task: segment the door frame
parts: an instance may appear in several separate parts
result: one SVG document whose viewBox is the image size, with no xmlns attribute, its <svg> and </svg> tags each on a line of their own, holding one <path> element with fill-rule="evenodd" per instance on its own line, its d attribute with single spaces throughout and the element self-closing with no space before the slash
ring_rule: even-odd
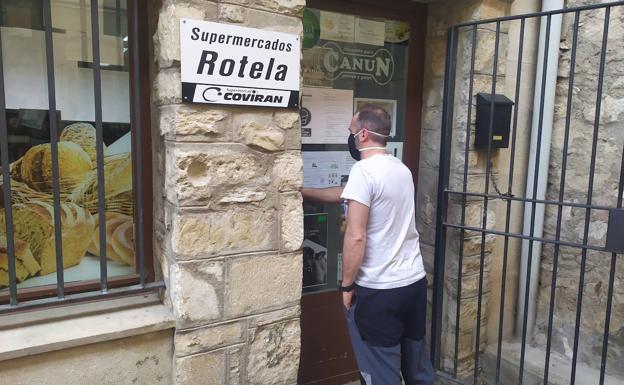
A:
<svg viewBox="0 0 624 385">
<path fill-rule="evenodd" d="M 378 0 L 307 0 L 306 6 L 327 11 L 351 14 L 367 17 L 380 17 L 408 22 L 410 26 L 410 36 L 408 54 L 408 68 L 406 94 L 405 136 L 403 147 L 403 161 L 412 173 L 416 192 L 418 180 L 422 119 L 424 71 L 425 63 L 425 42 L 427 34 L 427 4 L 418 3 L 408 0 L 392 0 L 380 6 Z M 307 351 L 305 346 L 302 346 L 302 358 L 299 370 L 299 384 L 340 385 L 359 379 L 357 368 L 350 344 L 346 323 L 343 316 L 341 297 L 337 291 L 326 291 L 318 293 L 303 294 L 301 302 L 302 344 L 306 344 L 305 332 L 308 325 L 314 324 L 319 317 L 312 311 L 321 307 L 330 310 L 331 314 L 325 314 L 325 318 L 339 323 L 335 325 L 325 325 L 327 330 L 332 329 L 330 337 L 334 343 L 342 346 L 345 353 L 340 361 L 327 356 L 327 365 L 321 371 L 316 368 L 313 376 L 305 367 Z"/>
</svg>

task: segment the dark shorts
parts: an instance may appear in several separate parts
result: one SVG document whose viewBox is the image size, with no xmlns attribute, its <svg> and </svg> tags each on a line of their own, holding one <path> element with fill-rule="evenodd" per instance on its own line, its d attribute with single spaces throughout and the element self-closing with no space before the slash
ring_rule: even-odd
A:
<svg viewBox="0 0 624 385">
<path fill-rule="evenodd" d="M 373 346 L 389 347 L 399 345 L 404 338 L 419 341 L 425 336 L 426 324 L 427 292 L 427 280 L 424 278 L 412 284 L 404 287 L 389 289 L 373 289 L 357 286 L 356 299 L 357 305 L 354 310 L 354 319 L 361 336 L 362 340 Z"/>
</svg>

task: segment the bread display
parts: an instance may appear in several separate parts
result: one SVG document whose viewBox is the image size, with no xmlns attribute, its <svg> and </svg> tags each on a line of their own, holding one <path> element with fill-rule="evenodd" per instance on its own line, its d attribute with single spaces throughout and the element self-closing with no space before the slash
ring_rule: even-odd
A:
<svg viewBox="0 0 624 385">
<path fill-rule="evenodd" d="M 41 267 L 40 275 L 56 272 L 56 259 L 54 225 L 54 213 L 52 204 L 38 201 L 34 201 L 26 204 L 15 204 L 13 208 L 15 238 L 22 240 L 28 240 L 34 257 Z M 64 268 L 74 266 L 80 263 L 86 252 L 89 245 L 95 224 L 93 216 L 86 210 L 72 203 L 61 203 L 61 211 L 63 263 Z"/>
<path fill-rule="evenodd" d="M 28 278 L 37 274 L 41 269 L 40 265 L 35 259 L 32 254 L 28 243 L 16 239 L 14 242 L 15 257 L 16 279 L 18 283 L 23 281 Z M 0 236 L 0 287 L 9 285 L 9 272 L 8 263 L 7 240 L 5 236 Z"/>
<path fill-rule="evenodd" d="M 62 240 L 63 269 L 81 264 L 88 252 L 93 256 L 86 269 L 99 264 L 95 258 L 100 256 L 98 213 L 100 209 L 99 203 L 96 152 L 96 130 L 90 123 L 73 123 L 63 129 L 58 141 L 59 191 L 61 228 L 59 232 Z M 54 218 L 54 204 L 51 145 L 47 143 L 34 146 L 27 150 L 24 156 L 11 163 L 9 170 L 15 244 L 15 257 L 16 277 L 18 283 L 36 276 L 42 276 L 57 272 Z M 115 153 L 104 157 L 104 207 L 106 218 L 106 253 L 109 260 L 128 266 L 135 266 L 134 237 L 134 223 L 132 159 L 126 134 L 124 143 L 118 140 Z M 6 203 L 0 200 L 0 289 L 8 285 L 8 262 L 3 207 Z M 0 180 L 0 190 L 4 181 Z"/>
<path fill-rule="evenodd" d="M 133 187 L 132 178 L 132 160 L 130 152 L 105 158 L 104 168 L 105 190 L 105 203 L 106 211 L 112 211 L 127 215 L 133 215 L 132 194 Z M 97 170 L 93 170 L 87 177 L 81 185 L 77 186 L 69 199 L 73 202 L 81 206 L 86 208 L 93 213 L 97 212 L 98 208 L 98 191 Z"/>
<path fill-rule="evenodd" d="M 52 171 L 52 158 L 51 145 L 48 143 L 32 147 L 26 153 L 22 159 L 20 165 L 20 179 L 24 181 L 28 186 L 37 191 L 44 192 L 51 192 L 53 184 Z M 77 143 L 62 141 L 58 143 L 58 160 L 59 166 L 60 188 L 62 192 L 70 192 L 81 182 L 82 182 L 92 169 L 91 158 Z"/>
<path fill-rule="evenodd" d="M 134 255 L 134 225 L 132 217 L 114 212 L 106 212 L 106 255 L 108 259 L 131 266 L 135 266 Z M 99 224 L 97 223 L 93 233 L 91 242 L 88 249 L 90 254 L 100 257 L 100 235 Z M 95 218 L 97 222 L 99 218 Z"/>
<path fill-rule="evenodd" d="M 79 145 L 90 157 L 94 168 L 96 164 L 96 130 L 90 123 L 78 122 L 65 127 L 60 136 L 60 141 L 65 141 L 72 142 Z M 106 149 L 105 144 L 102 149 Z"/>
</svg>

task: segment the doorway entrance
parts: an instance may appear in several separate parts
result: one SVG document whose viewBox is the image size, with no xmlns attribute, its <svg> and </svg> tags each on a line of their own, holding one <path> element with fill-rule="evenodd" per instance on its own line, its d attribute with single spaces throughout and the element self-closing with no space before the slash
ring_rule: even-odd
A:
<svg viewBox="0 0 624 385">
<path fill-rule="evenodd" d="M 388 146 L 393 155 L 403 160 L 413 173 L 415 185 L 418 178 L 425 38 L 426 34 L 426 5 L 408 1 L 395 1 L 382 5 L 373 0 L 309 0 L 303 17 L 304 31 L 302 71 L 303 80 L 301 118 L 302 132 L 302 154 L 304 166 L 304 187 L 317 188 L 340 186 L 346 184 L 350 169 L 354 162 L 350 157 L 347 144 L 348 128 L 353 112 L 369 103 L 381 105 L 392 116 L 392 131 Z M 305 201 L 303 293 L 301 304 L 302 349 L 298 383 L 303 384 L 341 385 L 359 378 L 349 338 L 341 300 L 337 287 L 341 274 L 342 240 L 345 222 L 342 208 L 338 205 L 325 205 Z"/>
</svg>

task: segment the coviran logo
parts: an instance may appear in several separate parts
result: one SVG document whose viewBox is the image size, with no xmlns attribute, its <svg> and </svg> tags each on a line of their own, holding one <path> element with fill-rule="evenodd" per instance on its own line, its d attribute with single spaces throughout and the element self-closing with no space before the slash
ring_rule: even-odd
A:
<svg viewBox="0 0 624 385">
<path fill-rule="evenodd" d="M 384 85 L 390 82 L 394 73 L 394 61 L 391 53 L 386 48 L 380 48 L 376 50 L 366 49 L 362 49 L 356 46 L 343 48 L 333 42 L 329 42 L 322 46 L 328 50 L 324 57 L 323 62 L 325 69 L 325 77 L 330 80 L 334 80 L 342 77 L 365 78 L 370 79 L 381 85 Z"/>
<path fill-rule="evenodd" d="M 265 95 L 260 93 L 259 91 L 253 90 L 245 92 L 239 92 L 235 90 L 230 90 L 222 91 L 222 87 L 207 87 L 202 94 L 203 99 L 208 102 L 216 102 L 220 100 L 249 102 L 266 103 L 283 103 L 283 96 L 277 95 Z"/>
</svg>

